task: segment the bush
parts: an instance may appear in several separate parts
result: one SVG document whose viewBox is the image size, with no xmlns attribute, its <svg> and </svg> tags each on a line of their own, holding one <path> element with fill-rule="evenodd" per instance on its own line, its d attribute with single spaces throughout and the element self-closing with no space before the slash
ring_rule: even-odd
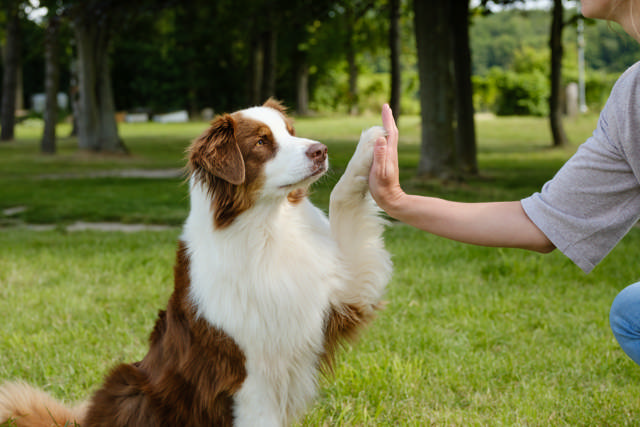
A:
<svg viewBox="0 0 640 427">
<path fill-rule="evenodd" d="M 547 51 L 525 46 L 517 50 L 513 56 L 513 61 L 507 70 L 496 67 L 492 67 L 484 76 L 478 76 L 473 79 L 474 85 L 474 106 L 479 111 L 491 111 L 498 115 L 504 116 L 513 115 L 522 115 L 543 116 L 548 113 L 549 82 L 548 78 L 549 62 L 549 55 Z"/>
<path fill-rule="evenodd" d="M 543 116 L 548 114 L 549 85 L 547 76 L 538 71 L 527 73 L 516 73 L 511 71 L 507 71 L 496 80 L 498 95 L 496 100 L 495 113 L 500 116 L 513 115 L 522 115 Z"/>
<path fill-rule="evenodd" d="M 477 111 L 491 111 L 500 116 L 517 115 L 545 116 L 548 112 L 548 104 L 549 88 L 548 77 L 540 70 L 535 68 L 527 72 L 517 73 L 511 70 L 506 71 L 493 67 L 486 76 L 477 76 L 473 77 L 474 89 L 474 106 Z"/>
<path fill-rule="evenodd" d="M 511 70 L 503 70 L 495 67 L 483 76 L 473 76 L 472 80 L 474 89 L 473 98 L 474 107 L 476 111 L 492 112 L 500 116 L 517 115 L 523 115 L 544 116 L 548 114 L 548 98 L 550 94 L 548 71 L 536 67 L 518 72 Z M 602 109 L 619 74 L 587 70 L 585 84 L 586 102 L 590 110 L 597 111 Z M 563 75 L 563 85 L 577 81 L 577 72 L 568 72 Z"/>
<path fill-rule="evenodd" d="M 595 111 L 601 110 L 609 96 L 609 95 L 614 84 L 620 75 L 615 73 L 607 73 L 595 71 L 587 71 L 585 80 L 585 89 L 586 103 L 590 110 Z"/>
</svg>

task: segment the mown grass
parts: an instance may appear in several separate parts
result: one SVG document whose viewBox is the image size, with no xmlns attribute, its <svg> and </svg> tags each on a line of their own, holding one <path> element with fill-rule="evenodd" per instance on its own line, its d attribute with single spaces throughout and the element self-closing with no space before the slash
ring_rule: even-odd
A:
<svg viewBox="0 0 640 427">
<path fill-rule="evenodd" d="M 623 354 L 610 333 L 607 320 L 610 303 L 623 286 L 638 280 L 637 261 L 640 229 L 634 229 L 591 275 L 584 275 L 558 252 L 543 256 L 523 251 L 474 247 L 441 239 L 396 223 L 384 235 L 396 267 L 387 295 L 388 305 L 357 345 L 341 354 L 334 376 L 322 379 L 320 397 L 299 425 L 354 426 L 412 426 L 435 425 L 478 426 L 612 426 L 639 425 L 640 369 Z M 12 226 L 0 232 L 0 379 L 24 379 L 67 401 L 83 400 L 95 388 L 113 363 L 141 359 L 158 309 L 163 308 L 172 289 L 172 266 L 179 228 L 134 234 L 91 232 L 67 233 L 61 228 L 43 233 Z M 19 128 L 19 142 L 0 146 L 0 208 L 24 205 L 28 210 L 17 215 L 22 222 L 63 223 L 80 219 L 179 224 L 187 213 L 186 189 L 180 179 L 147 180 L 138 178 L 40 179 L 38 174 L 81 173 L 96 170 L 181 167 L 184 147 L 204 128 L 204 124 L 123 126 L 122 133 L 133 154 L 128 159 L 81 156 L 74 152 L 72 139 L 61 143 L 61 154 L 52 158 L 37 154 L 37 130 Z M 537 190 L 576 148 L 550 151 L 545 120 L 515 118 L 479 121 L 481 177 L 458 183 L 421 182 L 413 177 L 418 158 L 418 118 L 408 117 L 401 120 L 401 161 L 404 186 L 412 191 L 471 201 L 517 199 Z M 313 197 L 320 206 L 326 207 L 329 190 L 343 169 L 361 129 L 377 122 L 378 117 L 350 118 L 298 119 L 297 132 L 328 143 L 333 171 L 315 187 Z M 575 142 L 590 135 L 594 117 L 566 123 Z"/>
<path fill-rule="evenodd" d="M 122 136 L 131 152 L 131 156 L 103 156 L 77 152 L 75 139 L 61 136 L 56 157 L 39 154 L 40 127 L 18 126 L 16 143 L 0 143 L 0 210 L 22 205 L 27 209 L 11 218 L 32 223 L 69 222 L 80 220 L 180 224 L 188 208 L 184 180 L 180 177 L 161 180 L 151 180 L 142 178 L 90 177 L 93 172 L 139 169 L 178 169 L 184 166 L 186 149 L 191 141 L 206 128 L 206 123 L 181 124 L 121 124 Z M 536 191 L 560 167 L 576 146 L 563 150 L 549 150 L 547 123 L 544 119 L 512 118 L 478 121 L 480 177 L 469 179 L 464 183 L 425 182 L 414 177 L 419 154 L 419 117 L 403 117 L 400 123 L 401 139 L 400 147 L 403 184 L 408 191 L 470 201 L 517 199 Z M 351 155 L 361 130 L 380 122 L 377 116 L 366 116 L 358 118 L 324 117 L 297 120 L 296 126 L 299 134 L 320 140 L 329 146 L 332 169 L 326 177 L 314 186 L 312 198 L 321 206 L 326 207 L 329 193 Z M 594 118 L 589 117 L 578 121 L 568 121 L 567 128 L 575 142 L 584 140 L 593 126 Z M 69 126 L 60 126 L 58 134 L 63 136 L 69 133 Z M 0 217 L 0 224 L 10 219 Z"/>
</svg>

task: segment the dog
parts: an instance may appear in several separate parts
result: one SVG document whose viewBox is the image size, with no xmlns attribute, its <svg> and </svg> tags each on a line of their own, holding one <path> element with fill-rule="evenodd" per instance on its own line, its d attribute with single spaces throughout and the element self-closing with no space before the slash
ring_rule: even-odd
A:
<svg viewBox="0 0 640 427">
<path fill-rule="evenodd" d="M 192 143 L 188 151 L 190 211 L 179 239 L 174 270 L 174 290 L 164 311 L 160 311 L 150 338 L 148 354 L 139 362 L 116 366 L 86 404 L 68 409 L 43 392 L 22 383 L 8 383 L 0 388 L 0 422 L 11 418 L 16 426 L 37 427 L 76 425 L 85 426 L 287 426 L 296 420 L 316 395 L 319 372 L 331 373 L 333 357 L 342 342 L 355 338 L 360 330 L 374 318 L 392 271 L 392 264 L 382 239 L 385 222 L 367 190 L 375 139 L 385 135 L 384 128 L 374 127 L 364 131 L 346 170 L 330 194 L 329 218 L 307 198 L 307 189 L 328 170 L 327 147 L 319 142 L 298 137 L 282 104 L 270 98 L 265 104 L 216 117 L 206 131 Z"/>
</svg>

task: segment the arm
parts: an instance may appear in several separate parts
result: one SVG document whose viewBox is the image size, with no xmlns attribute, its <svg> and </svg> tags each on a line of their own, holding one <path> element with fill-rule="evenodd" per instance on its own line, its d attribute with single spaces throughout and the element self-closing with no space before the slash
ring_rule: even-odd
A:
<svg viewBox="0 0 640 427">
<path fill-rule="evenodd" d="M 397 153 L 398 131 L 389 108 L 386 104 L 382 111 L 383 124 L 388 134 L 387 139 L 378 138 L 374 150 L 374 158 L 369 179 L 371 194 L 381 208 L 391 216 L 403 222 L 436 235 L 466 243 L 485 246 L 522 248 L 542 252 L 549 252 L 555 248 L 550 241 L 526 215 L 519 201 L 486 203 L 467 203 L 453 202 L 436 198 L 405 194 L 399 183 L 398 158 Z"/>
</svg>

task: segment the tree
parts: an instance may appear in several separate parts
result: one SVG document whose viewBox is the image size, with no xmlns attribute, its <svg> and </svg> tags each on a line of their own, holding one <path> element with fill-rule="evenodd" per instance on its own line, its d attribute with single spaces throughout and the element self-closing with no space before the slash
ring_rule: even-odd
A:
<svg viewBox="0 0 640 427">
<path fill-rule="evenodd" d="M 474 174 L 478 173 L 473 97 L 473 89 L 471 79 L 472 70 L 469 34 L 469 0 L 453 0 L 454 7 L 451 14 L 451 24 L 453 35 L 453 56 L 455 83 L 456 138 L 456 144 L 457 166 L 459 171 L 465 174 Z"/>
<path fill-rule="evenodd" d="M 439 178 L 448 178 L 456 173 L 455 154 L 454 110 L 453 92 L 455 91 L 451 69 L 452 61 L 452 38 L 450 20 L 453 6 L 449 0 L 439 0 L 435 1 L 414 1 L 415 27 L 420 87 L 420 96 L 422 131 L 421 153 L 418 168 L 418 175 Z"/>
<path fill-rule="evenodd" d="M 56 151 L 56 128 L 58 113 L 58 107 L 57 96 L 59 84 L 60 69 L 59 50 L 59 32 L 61 20 L 57 13 L 57 2 L 54 0 L 46 3 L 48 10 L 46 26 L 45 43 L 45 95 L 44 128 L 41 143 L 41 152 L 53 155 Z"/>
<path fill-rule="evenodd" d="M 562 33 L 564 25 L 563 16 L 564 9 L 562 0 L 554 0 L 552 11 L 552 19 L 549 43 L 551 52 L 550 59 L 551 63 L 550 80 L 551 91 L 549 99 L 549 118 L 554 148 L 568 145 L 568 139 L 564 130 L 562 123 L 563 108 L 562 103 L 562 62 L 563 54 Z"/>
<path fill-rule="evenodd" d="M 562 0 L 553 0 L 552 15 L 549 40 L 550 54 L 550 74 L 549 78 L 550 86 L 550 95 L 548 100 L 549 112 L 549 119 L 553 142 L 553 146 L 558 147 L 568 145 L 568 140 L 562 124 L 563 108 L 562 102 L 563 98 L 562 93 L 563 89 L 562 84 L 562 70 L 563 48 L 562 36 L 564 25 L 564 9 Z M 512 4 L 520 1 L 523 2 L 526 0 L 491 0 L 492 3 L 499 4 Z M 490 0 L 482 0 L 481 5 L 486 8 Z"/>
<path fill-rule="evenodd" d="M 118 8 L 126 9 L 125 2 L 114 1 L 109 3 L 98 0 L 75 1 L 69 7 L 68 12 L 71 16 L 78 57 L 78 101 L 77 106 L 78 144 L 80 149 L 107 152 L 127 152 L 125 147 L 119 136 L 115 115 L 115 107 L 110 77 L 109 56 L 109 50 L 115 26 L 121 24 Z"/>
<path fill-rule="evenodd" d="M 250 2 L 246 7 L 251 24 L 250 41 L 250 57 L 249 102 L 253 105 L 259 105 L 268 98 L 276 96 L 277 59 L 278 43 L 278 30 L 283 26 L 281 14 L 275 13 L 275 9 L 282 9 L 277 3 L 260 0 Z"/>
<path fill-rule="evenodd" d="M 419 69 L 422 128 L 421 156 L 419 164 L 418 174 L 440 178 L 477 173 L 475 125 L 472 98 L 471 71 L 471 55 L 468 30 L 469 20 L 469 0 L 439 0 L 430 2 L 414 1 L 415 27 Z"/>
<path fill-rule="evenodd" d="M 16 108 L 16 98 L 18 82 L 18 74 L 20 67 L 21 33 L 20 24 L 21 0 L 5 0 L 0 3 L 6 7 L 7 18 L 6 37 L 6 42 L 4 50 L 4 71 L 2 85 L 2 94 L 0 120 L 0 141 L 10 141 L 14 139 L 15 118 Z"/>
<path fill-rule="evenodd" d="M 119 136 L 115 115 L 115 105 L 111 79 L 110 58 L 110 48 L 116 31 L 133 24 L 144 14 L 156 14 L 167 5 L 164 1 L 141 0 L 134 2 L 127 0 L 65 0 L 66 15 L 71 18 L 77 52 L 78 93 L 77 108 L 78 142 L 79 148 L 92 151 L 126 153 L 127 149 Z"/>
<path fill-rule="evenodd" d="M 400 53 L 401 44 L 400 41 L 400 0 L 389 0 L 389 18 L 390 22 L 389 33 L 390 63 L 390 99 L 389 103 L 392 110 L 396 123 L 398 122 L 401 111 L 401 97 L 402 87 Z"/>
<path fill-rule="evenodd" d="M 296 99 L 296 113 L 304 116 L 309 114 L 309 76 L 308 49 L 305 43 L 301 42 L 297 44 L 293 57 L 293 71 L 295 75 L 295 79 L 296 85 L 295 89 Z M 301 30 L 298 34 L 302 33 Z"/>
<path fill-rule="evenodd" d="M 359 69 L 357 59 L 357 50 L 358 40 L 355 38 L 360 35 L 358 30 L 362 30 L 362 21 L 368 11 L 372 9 L 374 5 L 374 0 L 344 0 L 340 2 L 344 12 L 343 14 L 346 32 L 344 40 L 344 51 L 346 55 L 348 70 L 348 110 L 351 115 L 358 114 L 358 100 L 359 96 L 358 85 L 358 79 Z"/>
</svg>

